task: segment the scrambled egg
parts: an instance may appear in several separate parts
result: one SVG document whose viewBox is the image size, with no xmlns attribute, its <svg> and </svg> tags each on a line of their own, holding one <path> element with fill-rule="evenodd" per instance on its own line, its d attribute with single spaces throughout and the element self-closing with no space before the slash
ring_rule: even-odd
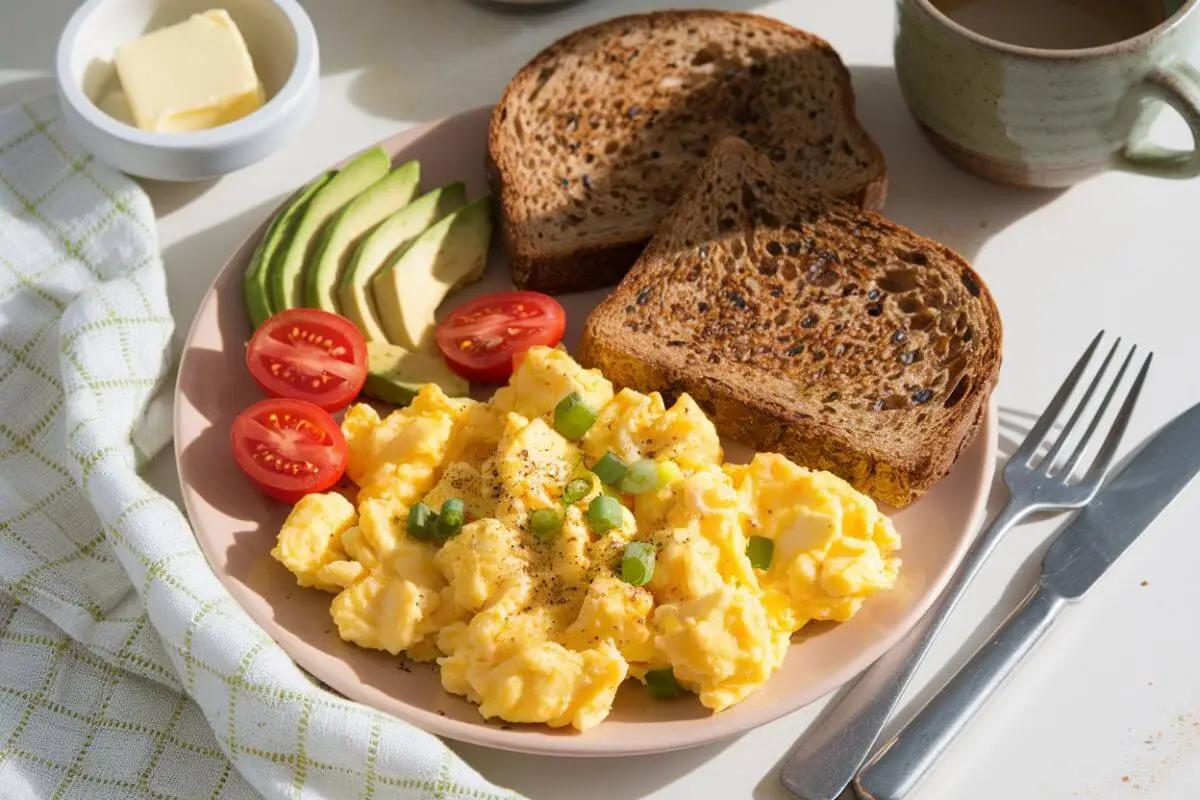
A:
<svg viewBox="0 0 1200 800">
<path fill-rule="evenodd" d="M 342 638 L 361 646 L 439 663 L 443 687 L 478 704 L 484 717 L 586 730 L 606 718 L 621 683 L 663 670 L 715 712 L 736 704 L 764 683 L 784 661 L 791 635 L 812 620 L 848 620 L 872 594 L 892 587 L 898 575 L 900 538 L 872 501 L 832 474 L 805 469 L 777 454 L 759 454 L 747 465 L 726 465 L 714 425 L 687 394 L 668 408 L 660 395 L 614 389 L 598 371 L 583 369 L 562 349 L 534 348 L 489 403 L 449 398 L 434 384 L 424 386 L 412 404 L 383 418 L 367 404 L 349 408 L 342 425 L 349 449 L 348 477 L 358 486 L 357 505 L 335 493 L 308 495 L 295 505 L 271 553 L 304 585 L 334 593 L 331 614 Z M 634 495 L 602 484 L 588 470 L 607 453 L 629 464 L 645 459 L 657 461 L 658 483 Z M 448 499 L 461 499 L 466 517 L 457 534 L 441 543 L 408 534 L 409 511 L 419 502 L 435 511 Z M 580 441 L 569 441 L 555 429 L 555 407 L 573 392 L 597 417 Z M 653 545 L 654 571 L 640 587 L 622 579 L 621 559 L 631 541 Z M 601 494 L 618 499 L 619 518 L 595 532 L 587 510 Z M 550 537 L 534 535 L 532 521 L 539 509 L 556 509 L 563 525 Z M 769 540 L 769 563 L 753 562 L 747 550 L 751 536 Z M 582 478 L 588 491 L 564 504 L 565 486 Z"/>
</svg>

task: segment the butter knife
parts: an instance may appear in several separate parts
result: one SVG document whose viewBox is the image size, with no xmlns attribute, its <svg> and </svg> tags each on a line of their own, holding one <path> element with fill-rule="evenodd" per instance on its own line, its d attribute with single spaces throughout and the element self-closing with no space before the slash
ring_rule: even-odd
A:
<svg viewBox="0 0 1200 800">
<path fill-rule="evenodd" d="M 869 800 L 901 800 L 907 796 L 993 692 L 1052 625 L 1067 603 L 1078 601 L 1190 483 L 1200 469 L 1200 403 L 1163 427 L 1075 519 L 1055 538 L 1043 560 L 1043 570 L 1037 584 L 1011 616 L 904 728 L 878 751 L 859 772 L 854 785 L 860 796 Z"/>
</svg>

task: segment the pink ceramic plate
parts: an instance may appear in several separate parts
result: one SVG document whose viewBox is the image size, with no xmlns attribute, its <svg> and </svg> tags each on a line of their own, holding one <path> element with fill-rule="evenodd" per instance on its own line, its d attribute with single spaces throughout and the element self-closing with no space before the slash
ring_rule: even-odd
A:
<svg viewBox="0 0 1200 800">
<path fill-rule="evenodd" d="M 330 594 L 297 587 L 291 575 L 268 555 L 288 508 L 261 497 L 235 468 L 228 443 L 229 424 L 240 411 L 263 395 L 244 368 L 244 345 L 251 334 L 242 297 L 242 276 L 265 225 L 234 253 L 203 302 L 189 336 L 179 372 L 175 424 L 178 465 L 187 511 L 211 566 L 237 601 L 301 666 L 342 694 L 411 722 L 431 732 L 459 740 L 518 751 L 575 756 L 608 756 L 648 753 L 693 746 L 741 733 L 802 707 L 850 680 L 896 642 L 924 612 L 955 569 L 974 531 L 991 483 L 995 457 L 996 419 L 992 409 L 976 442 L 964 453 L 950 475 L 918 503 L 894 516 L 903 538 L 903 569 L 897 588 L 868 602 L 858 616 L 844 625 L 813 625 L 798 635 L 784 666 L 764 687 L 733 708 L 714 716 L 695 701 L 655 702 L 631 684 L 621 690 L 612 714 L 603 724 L 583 734 L 535 725 L 511 725 L 483 721 L 474 705 L 441 689 L 436 668 L 346 644 L 339 639 L 329 616 Z M 473 197 L 484 190 L 484 159 L 488 109 L 480 109 L 417 128 L 382 143 L 399 160 L 415 158 L 421 161 L 423 187 L 430 188 L 452 180 L 465 180 Z M 560 298 L 568 312 L 567 346 L 576 344 L 585 315 L 603 295 L 602 291 Z M 494 247 L 486 280 L 455 299 L 511 286 L 498 247 Z"/>
</svg>

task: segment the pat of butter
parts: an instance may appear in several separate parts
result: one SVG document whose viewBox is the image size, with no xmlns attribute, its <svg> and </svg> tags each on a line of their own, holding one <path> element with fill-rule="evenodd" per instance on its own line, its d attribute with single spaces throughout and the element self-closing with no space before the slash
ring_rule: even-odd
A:
<svg viewBox="0 0 1200 800">
<path fill-rule="evenodd" d="M 235 23 L 226 11 L 218 9 L 194 15 L 184 22 L 152 32 L 118 49 L 115 58 L 117 73 L 137 127 L 154 132 L 185 132 L 211 128 L 234 121 L 260 108 L 265 98 L 247 47 Z"/>
<path fill-rule="evenodd" d="M 114 89 L 108 93 L 99 101 L 98 105 L 101 110 L 118 121 L 131 126 L 136 126 L 128 99 L 123 91 L 119 89 Z"/>
</svg>

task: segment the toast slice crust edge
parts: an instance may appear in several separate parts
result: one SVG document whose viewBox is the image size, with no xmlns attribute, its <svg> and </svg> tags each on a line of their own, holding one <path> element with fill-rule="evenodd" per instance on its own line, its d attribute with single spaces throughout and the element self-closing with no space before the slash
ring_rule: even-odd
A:
<svg viewBox="0 0 1200 800">
<path fill-rule="evenodd" d="M 865 409 L 842 418 L 823 413 L 820 395 L 827 388 L 815 379 L 818 401 L 798 397 L 812 388 L 759 369 L 756 354 L 763 347 L 784 347 L 773 342 L 784 333 L 802 341 L 812 335 L 801 329 L 805 320 L 771 330 L 770 336 L 745 335 L 746 362 L 741 364 L 713 364 L 703 341 L 664 339 L 661 329 L 648 336 L 638 332 L 633 310 L 670 277 L 662 267 L 664 260 L 678 258 L 682 245 L 697 244 L 703 233 L 680 236 L 704 198 L 707 185 L 722 170 L 744 167 L 757 178 L 772 175 L 771 164 L 741 140 L 727 140 L 716 147 L 642 256 L 617 289 L 594 310 L 586 322 L 578 356 L 583 364 L 600 369 L 616 383 L 643 391 L 658 391 L 671 398 L 687 391 L 711 415 L 721 434 L 761 451 L 780 451 L 805 467 L 832 471 L 873 497 L 898 508 L 911 504 L 943 476 L 974 438 L 983 421 L 1000 370 L 1002 327 L 993 298 L 975 271 L 954 251 L 873 213 L 860 211 L 832 198 L 819 198 L 818 202 L 903 244 L 906 252 L 924 252 L 955 271 L 971 302 L 979 301 L 968 342 L 953 345 L 969 355 L 967 382 L 946 385 L 937 396 L 926 398 L 929 419 L 919 424 L 901 408 Z M 847 275 L 858 269 L 853 251 L 836 254 Z M 865 271 L 868 278 L 888 285 L 886 265 Z M 761 281 L 761 274 L 747 254 L 741 273 Z M 702 308 L 719 300 L 701 295 L 692 299 Z M 901 437 L 886 435 L 895 422 L 900 428 Z M 796 187 L 788 187 L 794 195 L 809 194 Z M 854 296 L 855 308 L 867 298 Z M 780 228 L 795 221 L 780 220 Z M 691 322 L 677 319 L 681 328 Z M 652 309 L 664 317 L 669 311 Z M 763 327 L 753 316 L 750 323 Z"/>
<path fill-rule="evenodd" d="M 608 241 L 564 249 L 550 249 L 537 245 L 517 209 L 526 200 L 518 189 L 521 160 L 506 144 L 505 116 L 511 104 L 519 101 L 516 95 L 544 69 L 581 42 L 609 31 L 650 23 L 695 22 L 732 19 L 781 31 L 803 42 L 805 46 L 831 55 L 840 67 L 838 81 L 843 114 L 849 125 L 847 135 L 867 152 L 871 166 L 870 177 L 842 198 L 869 210 L 883 207 L 887 190 L 886 164 L 881 150 L 862 125 L 856 114 L 856 99 L 850 75 L 836 51 L 825 40 L 770 17 L 744 12 L 697 9 L 656 11 L 615 17 L 580 29 L 549 45 L 532 59 L 512 78 L 494 109 L 489 126 L 485 166 L 490 190 L 497 199 L 496 213 L 514 284 L 519 288 L 543 291 L 553 294 L 588 290 L 613 285 L 628 271 L 653 234 L 654 226 L 631 225 Z"/>
</svg>

